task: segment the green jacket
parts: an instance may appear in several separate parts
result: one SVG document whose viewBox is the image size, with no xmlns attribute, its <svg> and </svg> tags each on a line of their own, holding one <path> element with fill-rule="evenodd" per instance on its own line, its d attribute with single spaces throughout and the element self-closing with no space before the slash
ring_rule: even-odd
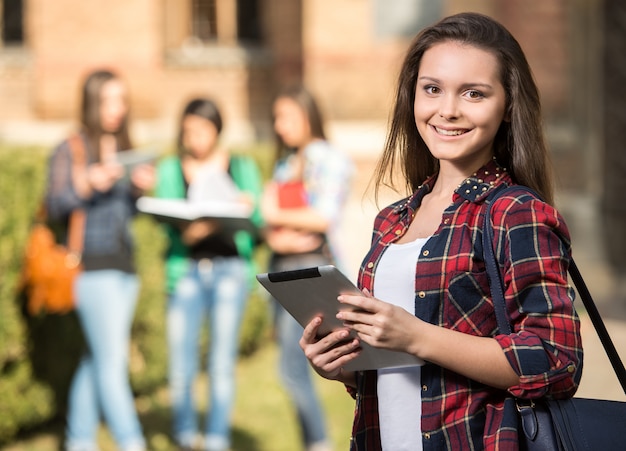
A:
<svg viewBox="0 0 626 451">
<path fill-rule="evenodd" d="M 256 163 L 250 157 L 239 155 L 232 155 L 230 161 L 229 173 L 240 190 L 251 195 L 255 203 L 255 207 L 251 220 L 259 229 L 263 223 L 259 205 L 262 188 L 261 176 Z M 169 242 L 165 260 L 167 285 L 168 292 L 173 292 L 179 280 L 188 270 L 189 260 L 187 246 L 182 242 L 181 233 L 177 228 L 164 223 Z M 180 158 L 176 156 L 171 156 L 162 160 L 157 167 L 157 184 L 154 196 L 162 198 L 185 198 L 185 186 Z M 239 253 L 248 263 L 252 278 L 256 272 L 253 259 L 254 250 L 260 236 L 244 231 L 237 231 L 233 237 Z"/>
</svg>

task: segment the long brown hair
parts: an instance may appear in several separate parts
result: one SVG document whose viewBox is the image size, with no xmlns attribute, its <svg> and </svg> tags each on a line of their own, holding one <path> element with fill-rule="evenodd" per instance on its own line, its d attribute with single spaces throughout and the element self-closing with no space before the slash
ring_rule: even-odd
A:
<svg viewBox="0 0 626 451">
<path fill-rule="evenodd" d="M 96 153 L 92 156 L 99 161 L 100 149 L 100 139 L 104 132 L 102 128 L 100 115 L 101 97 L 102 88 L 106 82 L 113 80 L 119 80 L 120 76 L 109 70 L 96 70 L 87 75 L 82 87 L 81 120 L 82 129 L 88 138 L 90 151 Z M 127 150 L 132 148 L 128 130 L 128 113 L 120 125 L 118 130 L 113 133 L 116 139 L 119 150 Z"/>
<path fill-rule="evenodd" d="M 286 98 L 295 102 L 302 110 L 305 114 L 309 123 L 311 134 L 313 138 L 326 139 L 322 115 L 315 99 L 311 92 L 301 85 L 293 85 L 282 89 L 275 97 L 273 103 L 282 98 Z M 293 150 L 288 147 L 275 132 L 277 146 L 276 153 L 276 160 L 280 159 Z"/>
<path fill-rule="evenodd" d="M 415 122 L 414 111 L 417 78 L 422 57 L 427 50 L 436 44 L 446 41 L 454 41 L 490 52 L 496 56 L 500 66 L 501 79 L 506 95 L 506 121 L 502 122 L 494 140 L 494 154 L 500 165 L 505 166 L 516 182 L 527 186 L 538 192 L 546 202 L 553 203 L 554 180 L 543 128 L 539 93 L 527 60 L 519 44 L 506 28 L 488 16 L 476 13 L 461 13 L 443 19 L 437 23 L 422 30 L 414 40 L 408 51 L 399 75 L 395 103 L 383 153 L 376 168 L 374 179 L 376 197 L 381 186 L 394 186 L 395 171 L 400 167 L 406 188 L 411 193 L 429 176 L 438 171 L 439 163 L 432 155 L 418 132 Z"/>
</svg>

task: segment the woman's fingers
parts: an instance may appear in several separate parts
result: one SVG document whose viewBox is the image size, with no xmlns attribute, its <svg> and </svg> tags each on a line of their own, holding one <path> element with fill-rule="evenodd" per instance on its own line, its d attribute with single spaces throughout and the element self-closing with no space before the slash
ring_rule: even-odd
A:
<svg viewBox="0 0 626 451">
<path fill-rule="evenodd" d="M 322 376 L 329 379 L 337 379 L 343 367 L 361 354 L 362 349 L 359 344 L 358 340 L 354 339 L 348 344 L 342 346 L 342 350 L 337 349 L 337 354 L 318 354 L 311 357 L 307 356 L 316 372 Z"/>
<path fill-rule="evenodd" d="M 156 182 L 156 172 L 153 166 L 147 164 L 143 164 L 138 166 L 132 171 L 131 178 L 132 182 L 135 186 L 143 191 L 147 191 L 153 188 Z"/>
<path fill-rule="evenodd" d="M 307 358 L 317 373 L 326 378 L 333 379 L 337 379 L 341 373 L 342 367 L 358 356 L 361 352 L 360 342 L 357 338 L 352 338 L 347 341 L 332 341 L 333 345 L 327 346 L 330 342 L 325 340 L 327 337 L 316 344 L 308 346 L 304 351 Z M 349 334 L 344 334 L 343 337 L 349 338 Z"/>
<path fill-rule="evenodd" d="M 316 342 L 316 338 L 318 329 L 322 322 L 322 318 L 318 316 L 310 321 L 305 327 L 300 342 L 301 348 L 303 345 L 312 344 Z"/>
<path fill-rule="evenodd" d="M 300 345 L 303 350 L 308 347 L 312 349 L 314 352 L 319 354 L 327 352 L 330 350 L 337 349 L 343 344 L 350 341 L 350 333 L 348 329 L 339 329 L 329 333 L 320 338 L 318 332 L 323 320 L 319 315 L 309 322 L 304 329 L 303 334 L 300 340 Z"/>
<path fill-rule="evenodd" d="M 367 293 L 365 290 L 363 295 L 347 294 L 342 294 L 337 298 L 340 303 L 354 307 L 353 310 L 369 312 L 374 313 L 385 303 L 371 296 L 368 291 Z"/>
<path fill-rule="evenodd" d="M 339 295 L 338 300 L 342 305 L 352 307 L 350 308 L 343 308 L 337 313 L 336 318 L 344 322 L 345 325 L 351 328 L 356 324 L 362 323 L 360 324 L 372 325 L 374 320 L 374 316 L 382 310 L 387 304 L 370 296 L 350 295 Z"/>
<path fill-rule="evenodd" d="M 361 351 L 359 339 L 350 337 L 350 332 L 346 329 L 342 329 L 334 331 L 321 338 L 318 337 L 318 331 L 322 321 L 322 317 L 315 317 L 305 328 L 299 343 L 309 361 L 317 373 L 326 378 L 335 379 L 340 375 L 342 366 L 357 357 Z"/>
</svg>

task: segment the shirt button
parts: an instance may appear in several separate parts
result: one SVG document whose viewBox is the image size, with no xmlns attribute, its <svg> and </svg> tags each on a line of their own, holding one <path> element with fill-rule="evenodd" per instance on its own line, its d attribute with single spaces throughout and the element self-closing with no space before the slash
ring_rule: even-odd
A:
<svg viewBox="0 0 626 451">
<path fill-rule="evenodd" d="M 373 262 L 369 262 L 367 265 L 367 268 L 370 269 L 374 267 L 374 263 Z"/>
<path fill-rule="evenodd" d="M 571 374 L 575 372 L 575 365 L 571 364 L 567 366 L 567 372 Z"/>
<path fill-rule="evenodd" d="M 420 291 L 418 294 L 419 297 L 423 299 L 424 297 L 425 299 L 426 295 L 424 291 Z"/>
<path fill-rule="evenodd" d="M 429 254 L 429 250 L 424 250 L 422 254 L 424 255 L 422 256 L 428 256 Z"/>
<path fill-rule="evenodd" d="M 446 223 L 446 225 L 450 223 L 450 219 L 448 218 L 447 218 L 443 221 L 445 225 Z"/>
<path fill-rule="evenodd" d="M 395 232 L 396 235 L 400 235 L 402 233 L 402 229 L 397 229 Z"/>
</svg>

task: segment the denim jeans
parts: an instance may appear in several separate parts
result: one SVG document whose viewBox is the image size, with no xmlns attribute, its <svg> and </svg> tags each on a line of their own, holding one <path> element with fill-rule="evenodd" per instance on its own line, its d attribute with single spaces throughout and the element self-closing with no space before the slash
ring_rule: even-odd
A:
<svg viewBox="0 0 626 451">
<path fill-rule="evenodd" d="M 77 302 L 76 310 L 87 345 L 87 351 L 81 360 L 72 380 L 69 395 L 66 448 L 70 451 L 88 451 L 97 450 L 97 433 L 102 415 L 119 448 L 125 451 L 145 449 L 145 443 L 135 407 L 129 381 L 128 366 L 130 333 L 139 287 L 137 276 L 116 270 L 83 271 L 74 283 Z"/>
<path fill-rule="evenodd" d="M 324 413 L 313 383 L 311 368 L 299 344 L 304 329 L 278 302 L 274 300 L 274 318 L 280 349 L 279 366 L 281 378 L 286 389 L 295 405 L 303 437 L 303 441 L 306 447 L 328 441 Z M 329 260 L 324 255 L 310 254 L 304 255 L 283 257 L 271 260 L 269 271 L 285 271 L 329 264 Z"/>
<path fill-rule="evenodd" d="M 200 333 L 204 322 L 208 318 L 209 334 L 208 379 L 210 384 L 209 397 L 211 403 L 204 428 L 204 447 L 209 450 L 225 450 L 229 448 L 231 416 L 235 393 L 235 373 L 239 344 L 239 333 L 248 293 L 249 278 L 245 261 L 238 257 L 229 257 L 191 261 L 189 271 L 178 283 L 169 300 L 167 316 L 167 332 L 169 352 L 169 382 L 173 408 L 173 428 L 175 438 L 179 446 L 192 446 L 198 430 L 196 408 L 193 402 L 192 389 L 198 370 Z"/>
</svg>

